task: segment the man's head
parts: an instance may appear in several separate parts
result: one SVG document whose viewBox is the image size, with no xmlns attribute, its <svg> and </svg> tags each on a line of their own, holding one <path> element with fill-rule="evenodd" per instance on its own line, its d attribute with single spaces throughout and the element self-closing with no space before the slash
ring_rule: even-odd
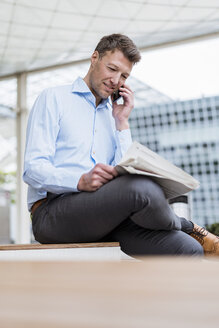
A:
<svg viewBox="0 0 219 328">
<path fill-rule="evenodd" d="M 112 35 L 105 36 L 100 40 L 95 49 L 96 52 L 97 50 L 101 59 L 106 53 L 108 51 L 115 52 L 113 51 L 117 50 L 121 51 L 126 58 L 132 63 L 135 64 L 140 61 L 141 57 L 140 53 L 138 49 L 131 39 L 125 35 L 119 34 L 110 34 Z"/>
<path fill-rule="evenodd" d="M 123 85 L 130 74 L 133 67 L 140 60 L 141 56 L 139 51 L 131 39 L 124 35 L 118 34 L 111 34 L 113 35 L 106 36 L 102 38 L 96 47 L 94 52 L 91 57 L 91 64 L 88 73 L 84 79 L 85 81 L 96 98 L 98 104 L 102 99 L 108 98 L 114 91 L 118 89 Z"/>
</svg>

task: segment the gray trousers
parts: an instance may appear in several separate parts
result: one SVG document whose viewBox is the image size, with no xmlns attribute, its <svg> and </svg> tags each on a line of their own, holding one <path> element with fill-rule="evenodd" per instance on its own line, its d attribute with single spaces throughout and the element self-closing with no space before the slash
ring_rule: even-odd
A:
<svg viewBox="0 0 219 328">
<path fill-rule="evenodd" d="M 104 185 L 95 192 L 88 192 L 70 193 L 58 195 L 52 194 L 48 194 L 48 200 L 37 208 L 32 218 L 33 228 L 33 232 L 36 240 L 42 243 L 74 243 L 85 242 L 116 241 L 120 242 L 121 248 L 124 252 L 130 255 L 202 255 L 203 251 L 202 247 L 196 240 L 186 233 L 181 230 L 181 218 L 175 215 L 168 203 L 160 186 L 147 177 L 134 175 L 127 175 L 118 177 Z"/>
</svg>

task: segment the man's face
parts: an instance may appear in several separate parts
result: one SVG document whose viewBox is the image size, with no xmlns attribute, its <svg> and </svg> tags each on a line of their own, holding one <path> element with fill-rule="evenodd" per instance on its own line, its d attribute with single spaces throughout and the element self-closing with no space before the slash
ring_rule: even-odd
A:
<svg viewBox="0 0 219 328">
<path fill-rule="evenodd" d="M 99 54 L 96 50 L 93 54 L 91 58 L 91 70 L 89 78 L 89 86 L 92 92 L 96 98 L 98 102 L 109 97 L 112 93 L 123 85 L 130 74 L 132 69 L 133 65 L 123 54 L 120 50 L 116 50 L 113 52 L 108 50 L 102 58 L 99 57 Z"/>
</svg>

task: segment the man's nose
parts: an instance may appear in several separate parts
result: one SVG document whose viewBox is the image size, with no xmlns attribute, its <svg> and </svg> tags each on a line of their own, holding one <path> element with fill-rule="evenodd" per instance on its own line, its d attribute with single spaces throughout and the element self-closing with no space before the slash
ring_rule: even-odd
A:
<svg viewBox="0 0 219 328">
<path fill-rule="evenodd" d="M 120 75 L 116 75 L 111 78 L 111 83 L 115 86 L 117 86 L 119 84 L 120 80 Z"/>
</svg>

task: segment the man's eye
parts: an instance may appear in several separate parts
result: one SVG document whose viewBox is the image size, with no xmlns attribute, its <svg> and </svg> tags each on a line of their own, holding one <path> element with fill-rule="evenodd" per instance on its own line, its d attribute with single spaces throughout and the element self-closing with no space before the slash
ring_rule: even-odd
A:
<svg viewBox="0 0 219 328">
<path fill-rule="evenodd" d="M 110 67 L 107 67 L 112 71 L 116 71 L 114 68 Z"/>
</svg>

